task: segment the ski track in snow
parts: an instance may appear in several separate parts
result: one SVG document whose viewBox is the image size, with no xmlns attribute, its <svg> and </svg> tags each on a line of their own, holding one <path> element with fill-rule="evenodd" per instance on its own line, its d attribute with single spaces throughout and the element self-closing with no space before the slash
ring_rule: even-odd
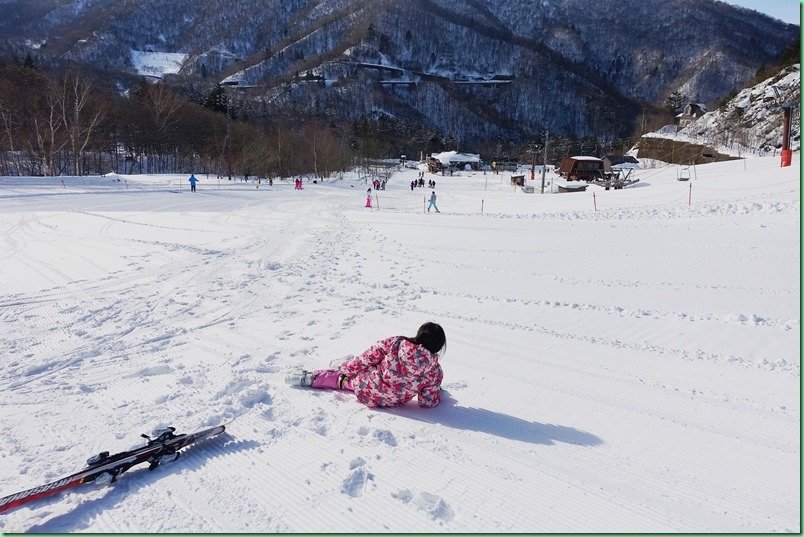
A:
<svg viewBox="0 0 804 537">
<path fill-rule="evenodd" d="M 139 446 L 138 434 L 169 424 L 184 432 L 231 420 L 224 435 L 188 448 L 178 461 L 152 472 L 133 468 L 111 487 L 89 486 L 1 517 L 0 530 L 23 532 L 628 532 L 799 531 L 799 361 L 795 353 L 800 332 L 796 271 L 777 263 L 764 279 L 753 278 L 767 258 L 797 260 L 797 231 L 769 240 L 755 224 L 778 230 L 798 218 L 797 202 L 733 197 L 720 204 L 710 199 L 693 208 L 644 206 L 596 212 L 572 206 L 575 194 L 536 201 L 568 203 L 568 210 L 516 208 L 509 214 L 421 215 L 420 198 L 407 192 L 408 171 L 398 174 L 381 195 L 381 211 L 363 212 L 355 200 L 363 190 L 342 184 L 310 186 L 298 193 L 279 181 L 271 190 L 200 190 L 198 196 L 152 191 L 31 196 L 29 203 L 0 196 L 0 257 L 21 280 L 0 285 L 0 375 L 5 441 L 0 448 L 0 493 L 10 493 L 79 469 L 89 454 Z M 297 367 L 324 367 L 389 335 L 411 333 L 429 318 L 446 326 L 444 400 L 438 408 L 368 409 L 350 394 L 289 388 L 282 378 Z M 441 211 L 471 187 L 445 176 L 439 180 Z M 525 202 L 500 189 L 498 204 Z M 723 233 L 724 220 L 743 227 L 743 232 Z M 741 267 L 718 277 L 721 266 Z"/>
</svg>

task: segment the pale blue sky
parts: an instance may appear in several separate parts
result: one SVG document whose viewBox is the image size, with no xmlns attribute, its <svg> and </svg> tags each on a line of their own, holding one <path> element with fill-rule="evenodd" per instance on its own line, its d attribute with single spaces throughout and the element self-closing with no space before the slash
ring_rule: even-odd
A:
<svg viewBox="0 0 804 537">
<path fill-rule="evenodd" d="M 741 6 L 761 12 L 786 22 L 794 24 L 800 25 L 800 21 L 799 0 L 722 0 L 728 3 Z"/>
</svg>

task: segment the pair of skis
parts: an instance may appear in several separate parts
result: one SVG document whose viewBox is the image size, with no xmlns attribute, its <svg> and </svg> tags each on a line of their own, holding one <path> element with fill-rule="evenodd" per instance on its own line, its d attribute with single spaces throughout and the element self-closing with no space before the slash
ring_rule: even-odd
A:
<svg viewBox="0 0 804 537">
<path fill-rule="evenodd" d="M 220 434 L 225 430 L 225 425 L 220 425 L 189 434 L 175 434 L 175 427 L 169 427 L 155 431 L 152 436 L 142 435 L 149 442 L 143 447 L 111 455 L 107 452 L 102 452 L 88 459 L 86 468 L 76 473 L 43 485 L 0 498 L 0 514 L 34 502 L 86 483 L 94 482 L 104 484 L 115 482 L 119 476 L 133 466 L 148 462 L 150 471 L 156 469 L 160 464 L 175 461 L 179 457 L 181 449 L 193 444 Z"/>
</svg>

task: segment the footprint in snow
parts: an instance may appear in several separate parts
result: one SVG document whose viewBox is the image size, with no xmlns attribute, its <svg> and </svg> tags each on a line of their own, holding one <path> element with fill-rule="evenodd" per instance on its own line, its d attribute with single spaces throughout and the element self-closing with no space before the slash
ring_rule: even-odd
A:
<svg viewBox="0 0 804 537">
<path fill-rule="evenodd" d="M 403 489 L 391 494 L 391 496 L 411 505 L 424 512 L 433 519 L 437 521 L 450 522 L 454 517 L 454 512 L 447 502 L 439 496 L 425 491 L 421 491 L 414 495 L 409 489 Z"/>
<path fill-rule="evenodd" d="M 359 457 L 351 461 L 349 474 L 343 482 L 340 492 L 354 498 L 362 497 L 365 493 L 368 481 L 373 479 L 374 476 L 367 470 L 364 459 Z"/>
<path fill-rule="evenodd" d="M 397 445 L 397 441 L 393 433 L 389 430 L 376 430 L 373 435 L 376 439 L 385 444 L 389 446 L 396 447 Z"/>
<path fill-rule="evenodd" d="M 398 444 L 397 440 L 395 436 L 390 430 L 382 429 L 378 429 L 373 432 L 372 436 L 380 442 L 392 447 L 396 447 Z M 362 425 L 357 431 L 358 435 L 365 437 L 369 435 L 370 429 Z"/>
</svg>

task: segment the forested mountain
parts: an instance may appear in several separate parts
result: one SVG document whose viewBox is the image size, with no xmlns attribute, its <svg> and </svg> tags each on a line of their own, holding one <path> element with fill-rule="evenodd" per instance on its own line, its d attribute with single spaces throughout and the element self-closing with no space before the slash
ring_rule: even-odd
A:
<svg viewBox="0 0 804 537">
<path fill-rule="evenodd" d="M 15 55 L 32 54 L 39 62 L 77 61 L 108 71 L 111 77 L 137 72 L 164 77 L 171 83 L 208 91 L 218 82 L 230 85 L 231 100 L 251 117 L 279 113 L 353 119 L 385 117 L 452 135 L 459 144 L 502 138 L 523 139 L 546 128 L 558 135 L 608 137 L 632 133 L 638 115 L 658 108 L 669 93 L 678 90 L 699 101 L 714 103 L 748 81 L 762 65 L 771 63 L 799 37 L 799 27 L 714 0 L 433 0 L 0 0 L 0 36 Z"/>
</svg>

